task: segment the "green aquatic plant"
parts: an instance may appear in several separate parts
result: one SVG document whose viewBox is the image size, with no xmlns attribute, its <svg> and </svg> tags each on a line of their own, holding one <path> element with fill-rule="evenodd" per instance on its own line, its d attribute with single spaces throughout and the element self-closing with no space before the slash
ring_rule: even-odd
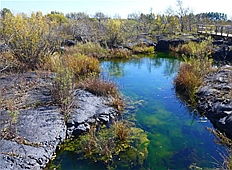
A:
<svg viewBox="0 0 232 170">
<path fill-rule="evenodd" d="M 110 128 L 104 127 L 98 131 L 93 126 L 88 133 L 74 140 L 68 141 L 61 146 L 64 151 L 73 151 L 81 155 L 79 159 L 88 159 L 92 160 L 96 162 L 101 162 L 105 164 L 109 168 L 127 168 L 143 166 L 142 165 L 148 154 L 148 150 L 147 150 L 149 142 L 147 135 L 142 129 L 134 127 L 127 122 L 123 121 L 118 121 L 120 122 L 115 122 Z"/>
</svg>

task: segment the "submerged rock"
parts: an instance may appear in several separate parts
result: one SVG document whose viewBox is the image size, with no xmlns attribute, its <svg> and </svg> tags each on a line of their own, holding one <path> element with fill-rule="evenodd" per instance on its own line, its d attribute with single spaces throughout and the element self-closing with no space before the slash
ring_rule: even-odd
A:
<svg viewBox="0 0 232 170">
<path fill-rule="evenodd" d="M 198 109 L 208 117 L 215 127 L 224 132 L 230 137 L 232 137 L 232 83 L 232 66 L 224 66 L 217 71 L 212 73 L 206 77 L 205 77 L 203 85 L 198 91 L 197 95 L 198 101 Z"/>
<path fill-rule="evenodd" d="M 75 90 L 74 107 L 67 121 L 65 117 L 61 112 L 60 108 L 53 103 L 50 88 L 53 76 L 53 75 L 45 73 L 36 73 L 32 72 L 18 75 L 8 76 L 0 78 L 0 91 L 3 102 L 12 102 L 16 110 L 10 111 L 4 104 L 0 109 L 0 130 L 1 134 L 0 145 L 0 170 L 43 169 L 52 158 L 59 144 L 64 141 L 67 137 L 79 135 L 81 133 L 89 130 L 91 124 L 100 123 L 106 123 L 111 120 L 109 118 L 112 116 L 117 115 L 118 111 L 112 107 L 109 106 L 110 99 L 106 97 L 100 97 L 83 90 Z"/>
</svg>

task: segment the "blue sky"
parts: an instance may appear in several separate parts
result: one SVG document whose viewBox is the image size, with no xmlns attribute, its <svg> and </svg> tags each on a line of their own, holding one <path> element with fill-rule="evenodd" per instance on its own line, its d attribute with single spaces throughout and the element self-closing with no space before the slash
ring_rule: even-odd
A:
<svg viewBox="0 0 232 170">
<path fill-rule="evenodd" d="M 164 13 L 168 7 L 172 7 L 174 10 L 176 6 L 176 0 L 39 0 L 0 0 L 0 8 L 7 8 L 11 9 L 15 13 L 24 12 L 28 14 L 35 11 L 41 11 L 44 13 L 48 13 L 53 10 L 60 11 L 64 13 L 73 12 L 85 12 L 92 15 L 93 14 L 100 11 L 112 17 L 116 14 L 121 16 L 125 18 L 129 13 L 138 12 L 148 13 L 152 7 L 154 13 Z M 232 0 L 183 0 L 185 7 L 189 7 L 194 13 L 214 11 L 212 12 L 222 12 L 227 13 L 231 18 L 232 14 Z"/>
</svg>

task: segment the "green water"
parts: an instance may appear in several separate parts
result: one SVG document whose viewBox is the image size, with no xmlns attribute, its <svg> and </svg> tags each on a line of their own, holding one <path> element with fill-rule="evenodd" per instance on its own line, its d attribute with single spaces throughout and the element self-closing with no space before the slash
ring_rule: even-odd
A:
<svg viewBox="0 0 232 170">
<path fill-rule="evenodd" d="M 201 122 L 199 117 L 193 114 L 177 97 L 173 86 L 173 80 L 178 70 L 180 64 L 179 60 L 171 58 L 165 58 L 164 54 L 159 54 L 155 56 L 129 60 L 125 61 L 120 60 L 108 61 L 104 61 L 101 63 L 102 69 L 102 76 L 112 80 L 118 84 L 121 91 L 125 97 L 133 101 L 140 101 L 141 104 L 137 106 L 136 110 L 132 112 L 128 111 L 127 115 L 131 114 L 135 117 L 136 126 L 141 128 L 147 132 L 150 141 L 148 157 L 144 164 L 143 169 L 152 169 L 156 170 L 169 169 L 177 169 L 175 170 L 187 169 L 192 164 L 205 168 L 215 168 L 217 165 L 222 163 L 222 158 L 219 154 L 225 152 L 226 149 L 214 143 L 214 136 L 205 127 L 212 127 L 211 122 Z M 103 165 L 94 163 L 87 160 L 77 161 L 77 155 L 71 152 L 63 152 L 58 154 L 55 163 L 60 165 L 61 169 L 68 170 L 101 170 L 106 168 Z"/>
</svg>

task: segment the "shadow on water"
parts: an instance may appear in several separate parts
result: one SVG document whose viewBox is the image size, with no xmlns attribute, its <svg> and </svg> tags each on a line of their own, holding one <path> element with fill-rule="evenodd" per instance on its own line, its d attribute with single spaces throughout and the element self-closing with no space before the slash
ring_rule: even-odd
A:
<svg viewBox="0 0 232 170">
<path fill-rule="evenodd" d="M 219 153 L 225 153 L 225 148 L 214 143 L 214 136 L 206 130 L 206 127 L 212 127 L 211 123 L 207 121 L 202 122 L 198 116 L 192 113 L 190 109 L 185 106 L 177 97 L 173 85 L 173 80 L 176 75 L 180 65 L 180 61 L 167 54 L 162 53 L 156 55 L 128 60 L 117 60 L 103 61 L 101 62 L 102 70 L 102 76 L 110 79 L 116 82 L 119 86 L 123 94 L 134 101 L 142 101 L 133 114 L 136 121 L 136 125 L 147 132 L 150 142 L 148 156 L 144 164 L 144 169 L 155 169 L 159 170 L 166 169 L 188 169 L 189 165 L 194 165 L 205 168 L 215 168 L 215 158 L 218 162 L 222 162 L 222 159 Z M 60 153 L 56 159 L 61 163 L 61 169 L 94 169 L 104 169 L 103 167 L 99 167 L 99 164 L 93 164 L 87 161 L 82 162 L 73 160 L 76 154 L 70 153 Z M 130 114 L 129 110 L 126 114 Z"/>
</svg>

